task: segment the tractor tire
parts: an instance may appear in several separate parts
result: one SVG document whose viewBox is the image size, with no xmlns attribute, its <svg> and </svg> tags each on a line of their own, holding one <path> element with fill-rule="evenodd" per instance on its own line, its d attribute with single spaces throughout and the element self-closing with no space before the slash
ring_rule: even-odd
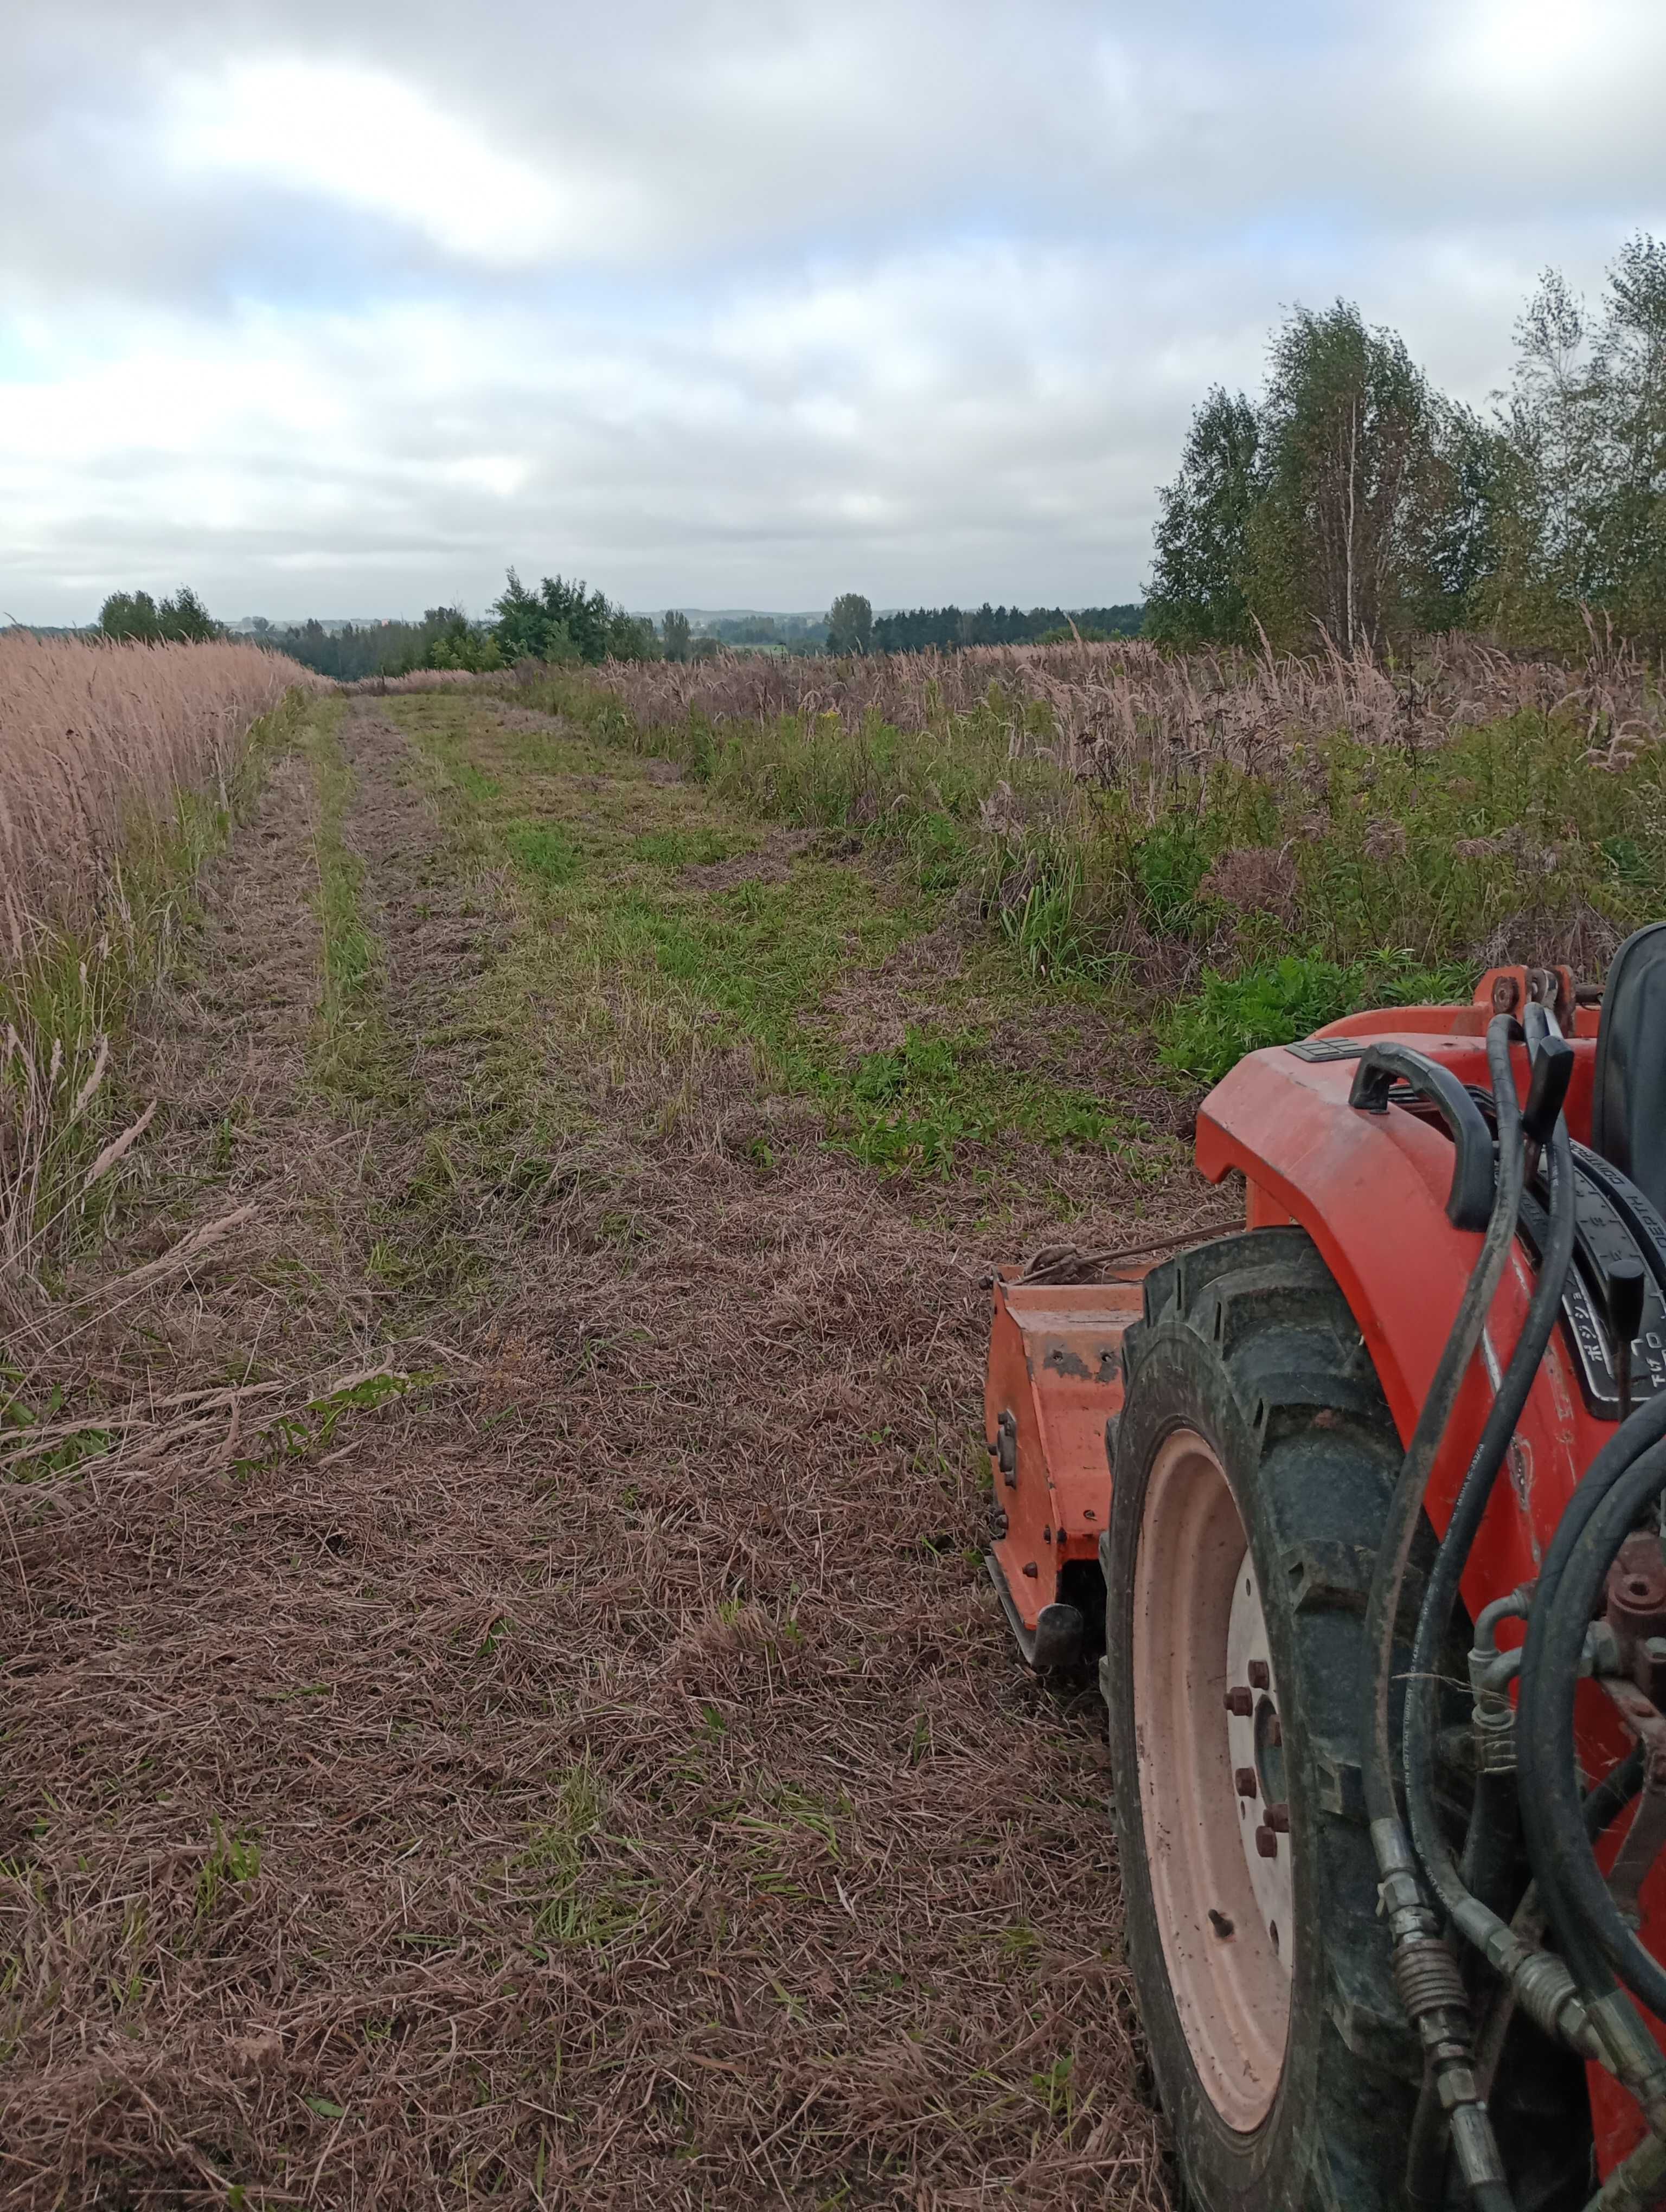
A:
<svg viewBox="0 0 1666 2212">
<path fill-rule="evenodd" d="M 1202 2212 L 1386 2212 L 1403 2205 L 1406 2153 L 1420 2075 L 1419 2052 L 1394 1990 L 1361 1789 L 1361 1749 L 1369 1681 L 1364 1614 L 1377 1542 L 1402 1451 L 1357 1325 L 1310 1239 L 1294 1227 L 1251 1231 L 1183 1255 L 1146 1276 L 1144 1318 L 1125 1344 L 1126 1403 L 1115 1436 L 1112 1510 L 1102 1551 L 1108 1595 L 1104 1666 L 1127 1941 L 1154 2075 L 1188 2200 Z"/>
</svg>

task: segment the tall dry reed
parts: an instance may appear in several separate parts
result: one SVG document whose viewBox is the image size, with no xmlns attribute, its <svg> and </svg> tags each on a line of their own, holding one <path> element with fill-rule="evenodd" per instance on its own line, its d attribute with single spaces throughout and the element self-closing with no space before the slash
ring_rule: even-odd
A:
<svg viewBox="0 0 1666 2212">
<path fill-rule="evenodd" d="M 1140 763 L 1170 773 L 1220 763 L 1255 772 L 1292 743 L 1347 734 L 1365 742 L 1428 744 L 1523 711 L 1584 718 L 1590 744 L 1655 744 L 1666 725 L 1659 671 L 1644 656 L 1592 631 L 1590 653 L 1579 665 L 1515 657 L 1468 635 L 1432 639 L 1398 665 L 1362 653 L 1276 656 L 1229 648 L 1176 655 L 1146 641 L 1003 647 L 844 659 L 728 655 L 698 663 L 611 663 L 596 673 L 645 727 L 680 724 L 693 712 L 713 722 L 770 723 L 781 716 L 836 714 L 848 726 L 871 716 L 901 731 L 921 732 L 992 709 L 1006 716 L 1017 751 L 1044 744 L 1061 766 L 1079 775 Z"/>
<path fill-rule="evenodd" d="M 110 1045 L 137 983 L 165 964 L 180 888 L 225 830 L 253 728 L 297 690 L 328 688 L 295 663 L 245 644 L 115 645 L 40 638 L 15 630 L 0 634 L 0 1323 L 15 1323 L 40 1287 L 41 1264 L 112 1188 L 115 1170 L 143 1132 L 152 1109 L 115 1097 Z M 6 1404 L 3 1358 L 0 1358 L 0 1416 Z"/>
<path fill-rule="evenodd" d="M 525 690 L 612 741 L 670 754 L 727 797 L 774 819 L 853 831 L 907 853 L 928 885 L 975 894 L 1037 974 L 1112 975 L 1143 982 L 1160 1027 L 1181 995 L 1225 977 L 1269 1005 L 1295 996 L 1311 1028 L 1315 996 L 1442 984 L 1504 957 L 1565 961 L 1594 978 L 1626 932 L 1666 912 L 1666 699 L 1658 667 L 1593 629 L 1579 662 L 1523 659 L 1467 636 L 1431 640 L 1395 660 L 1225 651 L 1174 656 L 1145 642 L 987 648 L 962 653 L 793 660 L 736 656 L 685 665 L 626 665 L 532 679 Z"/>
<path fill-rule="evenodd" d="M 133 826 L 169 817 L 179 793 L 223 790 L 251 723 L 277 706 L 292 687 L 322 688 L 318 678 L 290 660 L 246 644 L 109 645 L 40 638 L 15 629 L 0 633 L 0 912 L 5 957 L 21 959 L 45 928 L 84 927 L 96 914 Z"/>
</svg>

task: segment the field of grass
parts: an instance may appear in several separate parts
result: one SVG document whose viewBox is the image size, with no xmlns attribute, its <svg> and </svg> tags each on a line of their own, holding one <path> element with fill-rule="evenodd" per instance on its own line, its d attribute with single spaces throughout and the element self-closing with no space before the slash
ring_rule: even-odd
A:
<svg viewBox="0 0 1666 2212">
<path fill-rule="evenodd" d="M 0 2196 L 25 2207 L 116 2202 L 750 2206 L 759 2202 L 1165 2205 L 1159 2125 L 1140 2100 L 1093 1711 L 1062 1709 L 1016 1668 L 981 1565 L 988 1482 L 976 1411 L 987 1273 L 1001 1257 L 1134 1221 L 1158 1237 L 1198 1214 L 1171 1084 L 1091 974 L 1045 975 L 958 896 L 849 833 L 774 825 L 708 783 L 513 697 L 459 686 L 293 709 L 112 1054 L 129 1095 L 157 1100 L 94 1235 L 72 1237 L 6 1353 L 13 1379 L 0 1449 L 15 1600 L 0 1888 Z"/>
<path fill-rule="evenodd" d="M 721 663 L 290 699 L 238 742 L 202 814 L 184 786 L 171 842 L 143 826 L 106 878 L 129 901 L 146 852 L 166 922 L 138 927 L 88 1099 L 116 1101 L 0 1326 L 0 1571 L 9 1580 L 7 1784 L 0 1822 L 0 2197 L 30 2212 L 86 2204 L 751 2208 L 754 2204 L 1167 2208 L 1163 2128 L 1142 2098 L 1095 1701 L 1055 1699 L 1018 1668 L 980 1560 L 990 1509 L 979 1388 L 990 1269 L 1043 1246 L 1154 1239 L 1231 1213 L 1189 1167 L 1189 1122 L 1201 1079 L 1245 1045 L 1307 1029 L 1359 996 L 1468 988 L 1490 939 L 1594 965 L 1614 934 L 1661 906 L 1663 851 L 1653 679 L 1629 663 L 1567 675 L 1458 656 L 1420 676 L 1210 663 L 1176 670 L 1137 649 L 887 665 Z"/>
<path fill-rule="evenodd" d="M 1143 644 L 1012 649 L 854 661 L 743 661 L 613 666 L 598 676 L 533 678 L 523 696 L 557 707 L 613 742 L 667 753 L 720 793 L 771 820 L 845 831 L 899 853 L 924 886 L 958 885 L 1039 976 L 1073 975 L 1146 997 L 1176 1074 L 1212 1081 L 1248 1043 L 1280 1042 L 1358 1005 L 1453 992 L 1467 975 L 1505 956 L 1599 972 L 1620 936 L 1666 908 L 1666 796 L 1660 672 L 1637 657 L 1602 647 L 1581 668 L 1512 659 L 1457 641 L 1405 667 L 1224 654 L 1174 658 Z"/>
</svg>

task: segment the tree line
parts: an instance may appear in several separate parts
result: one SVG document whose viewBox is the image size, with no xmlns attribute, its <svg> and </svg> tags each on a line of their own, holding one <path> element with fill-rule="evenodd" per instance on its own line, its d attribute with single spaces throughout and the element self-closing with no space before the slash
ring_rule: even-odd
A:
<svg viewBox="0 0 1666 2212">
<path fill-rule="evenodd" d="M 1144 611 L 1140 603 L 1067 610 L 1058 607 L 992 606 L 987 601 L 979 608 L 964 610 L 957 605 L 899 611 L 879 616 L 872 622 L 873 649 L 894 653 L 929 649 L 945 651 L 976 646 L 1067 642 L 1076 636 L 1087 642 L 1140 635 Z"/>
<path fill-rule="evenodd" d="M 1639 234 L 1619 254 L 1596 310 L 1588 310 L 1556 272 L 1547 271 L 1517 324 L 1511 380 L 1484 415 L 1438 392 L 1393 330 L 1366 325 L 1353 303 L 1292 313 L 1273 338 L 1261 398 L 1213 388 L 1194 414 L 1175 479 L 1161 490 L 1144 631 L 1162 642 L 1315 645 L 1324 636 L 1347 653 L 1416 633 L 1473 627 L 1522 648 L 1559 650 L 1578 645 L 1591 612 L 1643 644 L 1666 643 L 1666 245 Z"/>
<path fill-rule="evenodd" d="M 490 672 L 530 660 L 549 665 L 596 665 L 605 659 L 702 660 L 726 650 L 843 654 L 958 649 L 969 646 L 1137 635 L 1143 611 L 1138 605 L 1086 609 L 945 606 L 873 614 L 870 601 L 860 592 L 841 594 L 824 617 L 754 615 L 710 619 L 697 633 L 686 613 L 669 609 L 657 625 L 651 617 L 631 614 L 581 580 L 548 576 L 531 588 L 511 568 L 502 593 L 481 622 L 453 605 L 429 608 L 420 620 L 325 625 L 316 618 L 288 626 L 254 618 L 253 641 L 299 660 L 331 680 L 344 683 L 431 669 Z M 158 605 L 145 591 L 112 593 L 100 611 L 99 628 L 109 638 L 149 641 L 208 639 L 227 634 L 187 586 Z"/>
</svg>

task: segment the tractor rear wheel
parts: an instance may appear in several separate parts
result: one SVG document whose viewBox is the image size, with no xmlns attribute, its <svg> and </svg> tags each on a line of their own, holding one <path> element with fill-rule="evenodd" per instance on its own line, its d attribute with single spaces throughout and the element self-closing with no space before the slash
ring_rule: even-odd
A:
<svg viewBox="0 0 1666 2212">
<path fill-rule="evenodd" d="M 1105 1672 L 1127 1938 L 1153 2069 L 1185 2188 L 1203 2212 L 1380 2212 L 1402 2203 L 1406 2150 L 1420 2074 L 1418 2053 L 1394 1993 L 1360 1788 L 1361 1735 L 1368 1689 L 1363 1604 L 1401 1449 L 1357 1325 L 1309 1237 L 1295 1228 L 1251 1231 L 1183 1255 L 1146 1277 L 1145 1317 L 1126 1346 L 1127 1399 L 1115 1442 L 1113 1505 L 1102 1552 L 1108 1593 Z"/>
</svg>

